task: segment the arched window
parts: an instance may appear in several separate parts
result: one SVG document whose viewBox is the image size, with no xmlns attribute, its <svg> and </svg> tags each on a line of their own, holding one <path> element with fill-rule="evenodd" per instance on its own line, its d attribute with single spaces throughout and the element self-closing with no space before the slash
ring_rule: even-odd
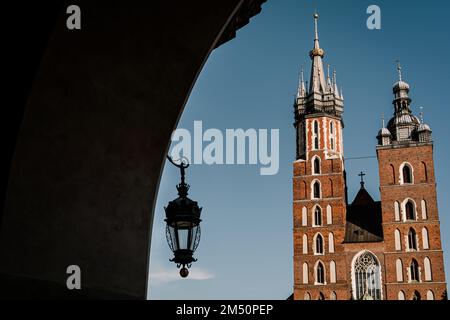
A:
<svg viewBox="0 0 450 320">
<path fill-rule="evenodd" d="M 416 219 L 415 207 L 412 201 L 407 201 L 405 205 L 405 212 L 406 220 L 410 220 L 415 221 Z"/>
<path fill-rule="evenodd" d="M 323 263 L 319 261 L 317 264 L 316 269 L 316 283 L 319 284 L 325 284 L 325 269 Z"/>
<path fill-rule="evenodd" d="M 315 157 L 313 161 L 313 174 L 320 174 L 321 172 L 321 166 L 320 159 L 319 157 Z"/>
<path fill-rule="evenodd" d="M 332 291 L 330 295 L 330 300 L 337 300 L 337 297 L 336 292 Z"/>
<path fill-rule="evenodd" d="M 308 284 L 309 280 L 308 274 L 309 270 L 308 265 L 305 261 L 305 263 L 303 263 L 303 284 Z"/>
<path fill-rule="evenodd" d="M 422 200 L 421 203 L 422 219 L 425 220 L 427 219 L 427 205 L 425 200 Z"/>
<path fill-rule="evenodd" d="M 336 146 L 334 145 L 336 145 L 335 140 L 336 142 L 336 134 L 335 130 L 334 123 L 332 120 L 330 123 L 330 146 L 331 150 L 335 150 Z"/>
<path fill-rule="evenodd" d="M 427 300 L 435 300 L 433 291 L 429 290 L 427 292 Z"/>
<path fill-rule="evenodd" d="M 324 243 L 323 238 L 321 234 L 317 234 L 316 236 L 315 243 L 315 254 L 324 254 Z"/>
<path fill-rule="evenodd" d="M 304 300 L 311 300 L 311 296 L 310 293 L 306 292 L 304 295 Z"/>
<path fill-rule="evenodd" d="M 314 226 L 322 226 L 322 211 L 320 207 L 321 206 L 316 206 L 314 210 L 314 215 L 313 219 L 314 223 Z"/>
<path fill-rule="evenodd" d="M 329 233 L 328 239 L 329 241 L 329 247 L 328 249 L 329 253 L 334 253 L 334 237 L 333 233 Z"/>
<path fill-rule="evenodd" d="M 408 233 L 408 249 L 411 250 L 417 250 L 418 246 L 417 245 L 417 236 L 415 230 L 412 228 L 411 227 Z"/>
<path fill-rule="evenodd" d="M 403 282 L 403 265 L 401 259 L 397 259 L 396 262 L 396 270 L 397 282 Z"/>
<path fill-rule="evenodd" d="M 303 254 L 308 254 L 308 237 L 305 233 L 303 236 Z"/>
<path fill-rule="evenodd" d="M 330 197 L 333 197 L 334 196 L 334 192 L 333 181 L 330 177 L 329 181 L 330 191 Z"/>
<path fill-rule="evenodd" d="M 421 300 L 421 296 L 419 292 L 416 290 L 413 295 L 412 300 Z"/>
<path fill-rule="evenodd" d="M 402 180 L 401 178 L 402 184 L 412 184 L 413 182 L 413 178 L 412 167 L 408 164 L 406 163 L 402 165 L 401 174 Z"/>
<path fill-rule="evenodd" d="M 397 228 L 394 233 L 395 243 L 395 250 L 400 251 L 402 249 L 401 246 L 401 235 L 399 230 Z"/>
<path fill-rule="evenodd" d="M 403 291 L 399 291 L 398 296 L 398 300 L 405 300 L 405 293 Z"/>
<path fill-rule="evenodd" d="M 424 182 L 427 182 L 428 181 L 428 177 L 427 166 L 425 162 L 422 162 L 422 167 L 424 174 Z"/>
<path fill-rule="evenodd" d="M 353 260 L 352 275 L 353 294 L 355 300 L 361 300 L 365 296 L 369 296 L 375 300 L 381 300 L 381 267 L 375 255 L 367 251 L 363 251 L 356 255 Z"/>
<path fill-rule="evenodd" d="M 331 261 L 330 264 L 330 283 L 336 283 L 336 263 L 333 261 Z"/>
<path fill-rule="evenodd" d="M 425 281 L 432 281 L 432 273 L 431 262 L 429 258 L 427 257 L 425 257 L 424 261 L 425 277 Z"/>
<path fill-rule="evenodd" d="M 304 207 L 302 209 L 302 226 L 307 226 L 307 209 L 308 208 Z"/>
<path fill-rule="evenodd" d="M 323 293 L 321 291 L 319 294 L 318 300 L 325 300 L 325 297 Z"/>
<path fill-rule="evenodd" d="M 330 225 L 333 223 L 332 214 L 332 209 L 331 205 L 328 205 L 326 209 L 327 213 L 327 224 Z"/>
<path fill-rule="evenodd" d="M 314 150 L 318 150 L 319 148 L 319 125 L 317 120 L 316 119 L 313 123 L 313 148 Z"/>
<path fill-rule="evenodd" d="M 315 199 L 320 199 L 321 197 L 321 187 L 320 182 L 316 180 L 316 181 L 313 182 L 313 194 L 312 198 Z"/>
<path fill-rule="evenodd" d="M 414 258 L 411 263 L 409 272 L 410 274 L 410 282 L 420 282 L 420 279 L 419 266 L 416 260 Z"/>
<path fill-rule="evenodd" d="M 394 205 L 394 215 L 395 221 L 400 221 L 400 206 L 398 202 L 395 202 Z"/>
<path fill-rule="evenodd" d="M 424 250 L 428 250 L 429 248 L 429 239 L 428 232 L 427 228 L 424 227 L 422 230 L 422 245 Z"/>
</svg>

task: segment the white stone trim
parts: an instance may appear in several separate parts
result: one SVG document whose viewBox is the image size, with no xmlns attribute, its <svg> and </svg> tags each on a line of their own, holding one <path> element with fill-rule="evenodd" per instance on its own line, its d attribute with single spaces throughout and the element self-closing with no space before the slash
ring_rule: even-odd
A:
<svg viewBox="0 0 450 320">
<path fill-rule="evenodd" d="M 356 260 L 363 254 L 367 252 L 373 255 L 377 261 L 377 262 L 380 267 L 380 288 L 381 292 L 380 297 L 381 295 L 381 300 L 383 300 L 383 293 L 384 295 L 383 288 L 383 273 L 382 266 L 378 258 L 372 251 L 368 250 L 361 250 L 361 251 L 355 254 L 352 260 L 351 265 L 351 272 L 352 290 L 353 298 L 356 299 L 356 279 L 354 267 Z"/>
<path fill-rule="evenodd" d="M 327 285 L 327 278 L 326 265 L 320 260 L 319 260 L 315 263 L 314 268 L 314 285 Z M 321 263 L 324 269 L 324 283 L 321 283 L 317 282 L 317 268 L 319 263 Z"/>
</svg>

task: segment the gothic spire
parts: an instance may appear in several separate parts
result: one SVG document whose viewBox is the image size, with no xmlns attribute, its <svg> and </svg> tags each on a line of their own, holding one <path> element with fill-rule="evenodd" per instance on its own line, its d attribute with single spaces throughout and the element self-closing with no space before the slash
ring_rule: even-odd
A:
<svg viewBox="0 0 450 320">
<path fill-rule="evenodd" d="M 325 75 L 322 58 L 323 58 L 325 54 L 324 50 L 320 48 L 318 32 L 318 20 L 319 16 L 316 12 L 314 15 L 314 25 L 315 29 L 314 44 L 314 48 L 310 51 L 310 55 L 312 62 L 310 88 L 309 92 L 320 93 L 326 92 L 326 84 Z"/>
</svg>

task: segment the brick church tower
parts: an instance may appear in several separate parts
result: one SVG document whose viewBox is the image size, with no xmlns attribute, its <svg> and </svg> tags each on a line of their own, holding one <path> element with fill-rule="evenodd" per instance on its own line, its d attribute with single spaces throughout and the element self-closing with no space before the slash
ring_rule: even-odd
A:
<svg viewBox="0 0 450 320">
<path fill-rule="evenodd" d="M 410 87 L 402 78 L 401 67 L 398 66 L 399 80 L 394 86 L 394 116 L 388 123 L 387 128 L 382 128 L 378 135 L 377 153 L 379 166 L 380 188 L 383 218 L 383 228 L 385 247 L 386 283 L 386 299 L 404 299 L 410 297 L 426 299 L 428 295 L 442 294 L 446 289 L 437 202 L 433 155 L 433 146 L 430 127 L 413 115 L 410 108 L 411 100 L 409 96 Z M 440 295 L 435 298 L 440 299 Z"/>
<path fill-rule="evenodd" d="M 297 133 L 297 160 L 294 164 L 294 255 L 295 299 L 310 295 L 311 299 L 323 299 L 333 293 L 340 299 L 346 292 L 346 287 L 341 285 L 342 279 L 336 276 L 336 270 L 345 270 L 345 261 L 342 255 L 343 249 L 341 245 L 344 239 L 345 229 L 345 219 L 346 197 L 342 131 L 344 126 L 342 121 L 343 107 L 343 97 L 337 86 L 335 73 L 330 77 L 329 68 L 326 76 L 322 60 L 325 54 L 319 44 L 317 23 L 318 15 L 314 15 L 315 31 L 314 47 L 309 54 L 312 60 L 311 76 L 308 90 L 306 90 L 302 72 L 302 77 L 295 104 L 295 125 Z M 320 284 L 320 290 L 315 289 Z"/>
<path fill-rule="evenodd" d="M 446 295 L 446 289 L 436 196 L 433 160 L 433 147 L 430 127 L 413 115 L 410 108 L 409 85 L 403 81 L 400 66 L 399 71 L 400 80 L 394 86 L 394 117 L 379 131 L 377 151 L 379 163 L 381 201 L 374 201 L 366 190 L 362 178 L 360 190 L 353 201 L 348 203 L 343 148 L 343 96 L 337 85 L 335 71 L 331 77 L 328 66 L 326 73 L 323 65 L 324 51 L 319 45 L 318 28 L 318 15 L 314 14 L 315 35 L 314 46 L 310 53 L 312 64 L 309 85 L 305 85 L 303 70 L 295 102 L 296 160 L 293 165 L 294 300 L 349 300 L 440 299 Z"/>
</svg>

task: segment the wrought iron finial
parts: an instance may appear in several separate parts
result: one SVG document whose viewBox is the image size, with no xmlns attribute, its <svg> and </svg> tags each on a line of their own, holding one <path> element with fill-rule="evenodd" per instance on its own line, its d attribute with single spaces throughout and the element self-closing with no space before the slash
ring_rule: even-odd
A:
<svg viewBox="0 0 450 320">
<path fill-rule="evenodd" d="M 180 197 L 187 197 L 190 186 L 185 182 L 185 170 L 190 166 L 189 161 L 186 157 L 182 157 L 178 160 L 179 162 L 180 163 L 176 163 L 173 159 L 173 158 L 168 155 L 167 154 L 167 158 L 172 164 L 180 169 L 181 181 L 177 186 L 178 193 Z"/>
</svg>

